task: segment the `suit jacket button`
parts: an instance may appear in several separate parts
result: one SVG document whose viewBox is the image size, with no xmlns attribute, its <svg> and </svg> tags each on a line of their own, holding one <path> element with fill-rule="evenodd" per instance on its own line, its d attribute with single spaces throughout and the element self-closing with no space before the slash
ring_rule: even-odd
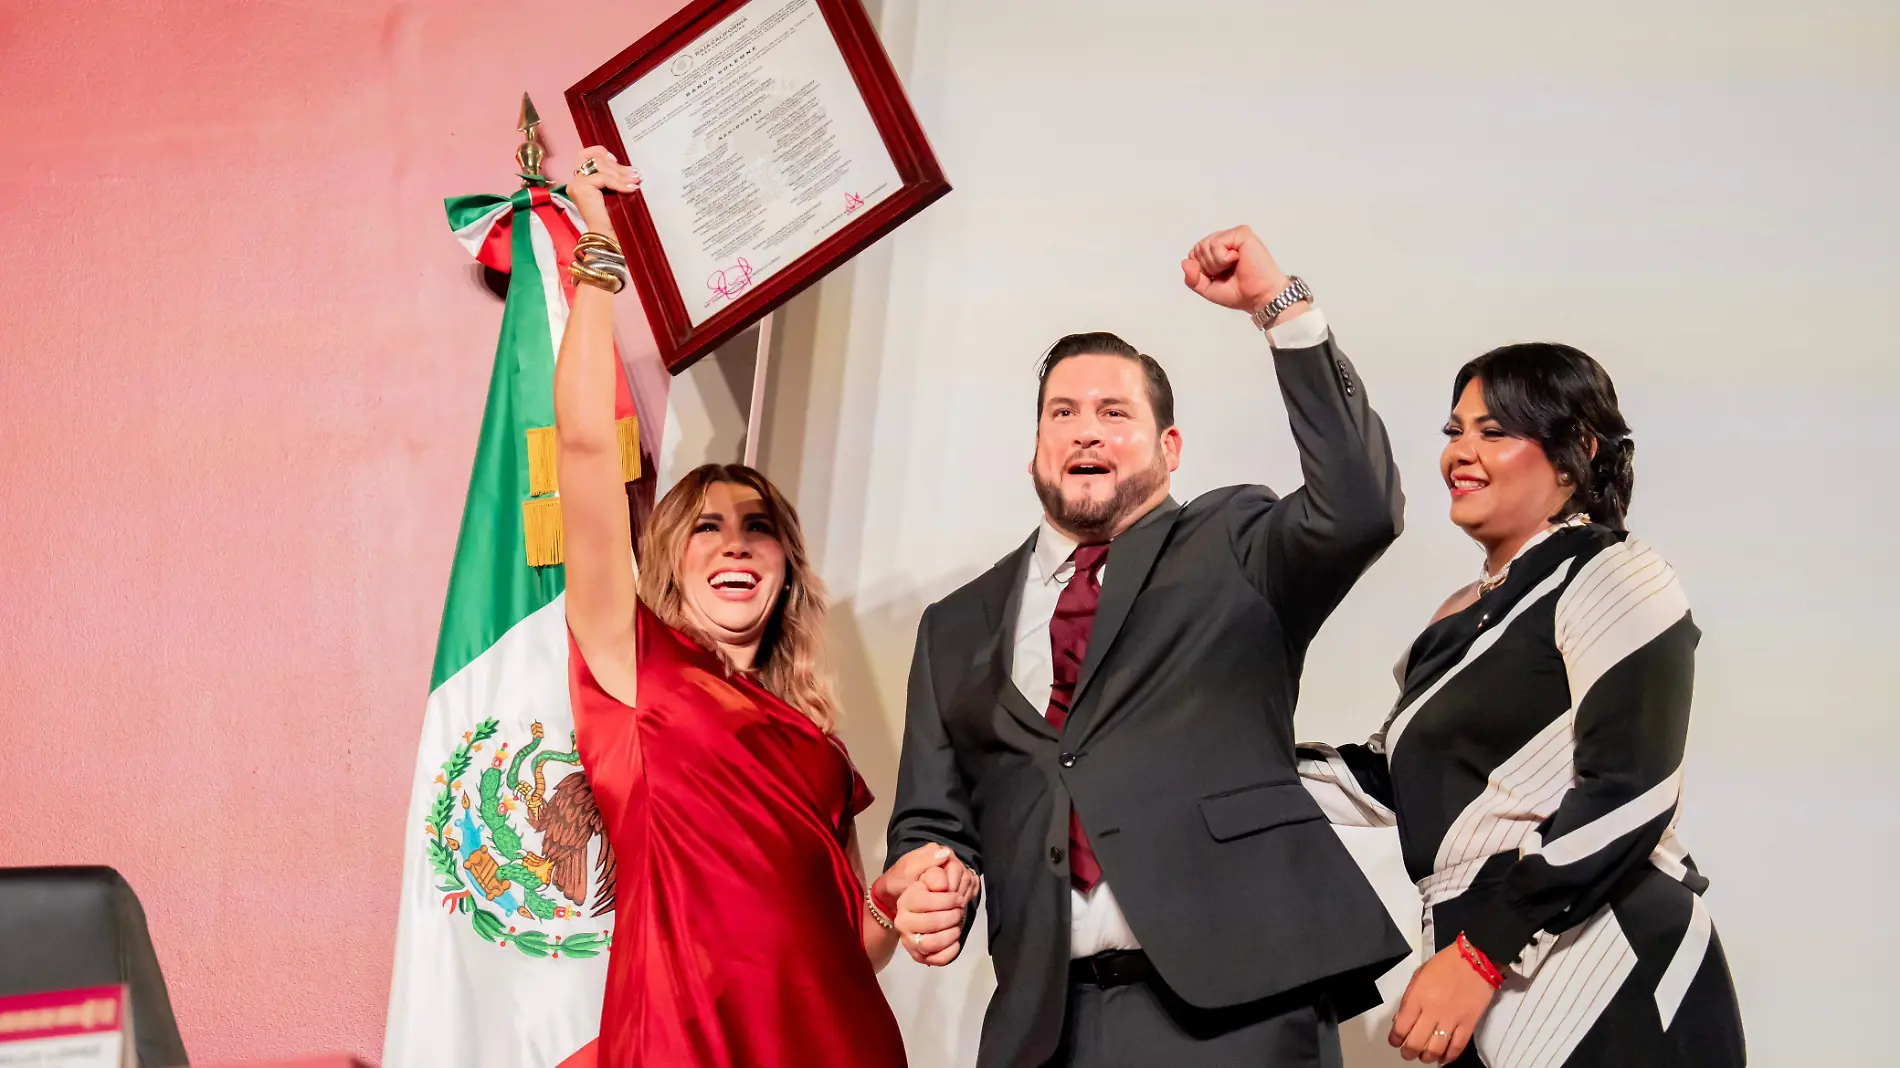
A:
<svg viewBox="0 0 1900 1068">
<path fill-rule="evenodd" d="M 1059 865 L 1063 863 L 1064 857 L 1064 850 L 1060 847 L 1051 847 L 1049 851 L 1050 862 L 1055 865 Z"/>
<path fill-rule="evenodd" d="M 1066 752 L 1060 754 L 1059 761 L 1062 767 L 1067 768 L 1071 768 L 1075 765 L 1077 758 L 1074 753 Z"/>
</svg>

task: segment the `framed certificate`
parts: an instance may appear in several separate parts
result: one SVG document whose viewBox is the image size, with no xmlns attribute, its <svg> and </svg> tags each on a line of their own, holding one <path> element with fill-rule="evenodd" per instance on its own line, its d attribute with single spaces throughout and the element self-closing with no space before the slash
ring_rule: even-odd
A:
<svg viewBox="0 0 1900 1068">
<path fill-rule="evenodd" d="M 950 190 L 860 0 L 697 0 L 566 92 L 583 143 L 604 145 L 642 174 L 641 193 L 606 200 L 665 364 L 676 373 L 750 325 Z"/>
</svg>

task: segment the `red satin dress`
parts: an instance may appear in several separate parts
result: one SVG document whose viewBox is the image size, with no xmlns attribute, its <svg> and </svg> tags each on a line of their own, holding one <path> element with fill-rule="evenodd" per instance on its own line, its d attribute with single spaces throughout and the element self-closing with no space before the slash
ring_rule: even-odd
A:
<svg viewBox="0 0 1900 1068">
<path fill-rule="evenodd" d="M 863 888 L 843 848 L 854 816 L 870 804 L 871 795 L 840 743 L 745 675 L 729 676 L 720 659 L 640 606 L 638 622 L 638 708 L 629 708 L 602 690 L 570 637 L 570 684 L 578 747 L 618 861 L 618 899 L 600 1037 L 593 1055 L 569 1060 L 612 1068 L 900 1068 L 906 1061 L 898 1028 L 862 946 Z"/>
</svg>

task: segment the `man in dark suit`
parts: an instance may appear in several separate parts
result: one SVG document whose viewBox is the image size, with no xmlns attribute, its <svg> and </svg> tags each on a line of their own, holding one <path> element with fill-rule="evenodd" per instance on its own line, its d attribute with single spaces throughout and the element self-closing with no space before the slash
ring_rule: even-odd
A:
<svg viewBox="0 0 1900 1068">
<path fill-rule="evenodd" d="M 1182 445 L 1165 371 L 1113 334 L 1069 335 L 1043 359 L 1033 479 L 1046 513 L 1037 533 L 986 573 L 926 610 L 919 628 L 886 870 L 870 890 L 916 960 L 945 965 L 959 953 L 978 881 L 988 889 L 988 935 L 999 984 L 984 1021 L 979 1067 L 1338 1065 L 1337 1021 L 1379 1004 L 1374 980 L 1408 954 L 1408 946 L 1297 776 L 1292 723 L 1304 653 L 1323 621 L 1400 530 L 1403 501 L 1385 430 L 1302 281 L 1286 276 L 1245 226 L 1204 238 L 1182 263 L 1186 284 L 1211 302 L 1247 313 L 1267 333 L 1306 482 L 1283 499 L 1261 485 L 1221 488 L 1180 506 L 1168 494 Z"/>
</svg>

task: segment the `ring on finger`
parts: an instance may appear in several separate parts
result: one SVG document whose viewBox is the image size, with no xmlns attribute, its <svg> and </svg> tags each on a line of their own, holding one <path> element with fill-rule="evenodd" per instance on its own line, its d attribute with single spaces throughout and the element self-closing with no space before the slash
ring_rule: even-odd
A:
<svg viewBox="0 0 1900 1068">
<path fill-rule="evenodd" d="M 576 174 L 584 176 L 590 176 L 598 173 L 598 163 L 596 159 L 589 157 L 580 164 L 576 169 Z"/>
</svg>

